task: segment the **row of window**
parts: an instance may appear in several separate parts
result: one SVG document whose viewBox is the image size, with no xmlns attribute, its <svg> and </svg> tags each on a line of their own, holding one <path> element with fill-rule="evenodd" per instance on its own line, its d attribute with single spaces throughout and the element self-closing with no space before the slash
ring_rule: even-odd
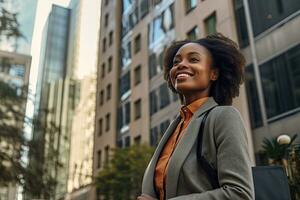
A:
<svg viewBox="0 0 300 200">
<path fill-rule="evenodd" d="M 105 155 L 104 160 L 104 165 L 108 163 L 109 161 L 109 155 L 110 147 L 108 144 L 104 149 L 104 157 Z M 103 151 L 99 150 L 97 152 L 97 166 L 95 167 L 100 168 L 102 167 L 102 162 L 103 164 L 102 159 L 102 152 Z"/>
<path fill-rule="evenodd" d="M 147 0 L 134 1 L 130 0 L 123 0 L 123 5 L 122 24 L 122 37 L 124 37 L 138 22 L 148 14 L 149 10 L 149 1 Z"/>
<path fill-rule="evenodd" d="M 158 88 L 151 91 L 149 95 L 150 101 L 150 114 L 151 116 L 157 112 L 161 109 L 165 108 L 167 106 L 171 103 L 171 100 L 176 101 L 178 100 L 178 95 L 174 93 L 171 92 L 168 88 L 167 83 L 163 83 L 163 84 L 158 87 Z"/>
<path fill-rule="evenodd" d="M 130 71 L 127 72 L 127 73 L 120 78 L 120 82 L 119 85 L 120 85 L 119 89 L 119 93 L 120 97 L 130 90 L 131 86 L 131 78 Z M 134 68 L 134 83 L 133 81 L 134 86 L 139 85 L 137 84 L 141 83 L 142 70 L 141 65 L 139 65 Z"/>
<path fill-rule="evenodd" d="M 127 42 L 122 44 L 121 51 L 121 62 L 122 60 L 121 67 L 123 68 L 127 66 L 128 66 L 131 61 L 132 56 L 131 49 L 132 43 L 131 41 L 127 41 Z M 137 54 L 141 49 L 141 34 L 138 34 L 134 39 L 134 54 Z"/>
<path fill-rule="evenodd" d="M 300 11 L 300 2 L 293 0 L 263 0 L 265 1 L 257 0 L 249 1 L 249 8 L 251 17 L 252 25 L 254 36 L 258 36 L 260 34 L 296 12 Z M 234 0 L 235 14 L 239 43 L 241 47 L 245 47 L 245 46 L 249 45 L 246 19 L 244 9 L 243 0 Z"/>
<path fill-rule="evenodd" d="M 124 127 L 128 126 L 131 120 L 131 114 L 130 109 L 131 111 L 130 101 L 128 101 L 120 106 L 118 110 L 118 130 L 122 129 Z M 133 102 L 134 106 L 134 120 L 137 120 L 141 118 L 142 112 L 142 103 L 141 99 L 139 99 Z"/>
<path fill-rule="evenodd" d="M 107 66 L 108 64 L 107 69 L 106 69 L 106 65 L 105 61 L 103 64 L 102 62 L 101 69 L 101 77 L 104 78 L 106 74 L 106 72 L 107 70 L 107 73 L 111 72 L 113 67 L 113 58 L 111 55 L 108 59 Z"/>
<path fill-rule="evenodd" d="M 111 114 L 109 113 L 108 112 L 105 116 L 105 132 L 108 132 L 110 129 L 111 118 Z M 98 122 L 99 127 L 98 136 L 101 136 L 103 134 L 104 122 L 102 121 L 104 121 L 101 117 Z"/>
<path fill-rule="evenodd" d="M 104 37 L 102 43 L 102 52 L 104 53 L 106 51 L 107 47 L 107 39 L 108 38 Z M 113 43 L 113 31 L 111 31 L 109 32 L 108 41 L 109 39 L 108 44 L 110 47 Z"/>
<path fill-rule="evenodd" d="M 107 101 L 111 99 L 112 92 L 112 88 L 111 84 L 108 84 L 106 87 L 106 99 Z M 99 95 L 99 99 L 100 105 L 103 105 L 104 103 L 104 95 L 105 97 L 104 92 L 104 90 L 101 90 Z"/>
<path fill-rule="evenodd" d="M 272 120 L 272 118 L 298 108 L 300 107 L 300 44 L 293 48 L 270 60 L 264 63 L 259 66 L 260 74 L 262 82 L 261 86 L 263 90 L 264 97 L 264 101 L 266 109 L 267 118 Z M 252 128 L 258 127 L 262 125 L 262 118 L 258 100 L 258 96 L 257 89 L 253 67 L 252 64 L 246 68 L 246 87 L 249 103 L 248 103 Z"/>
</svg>

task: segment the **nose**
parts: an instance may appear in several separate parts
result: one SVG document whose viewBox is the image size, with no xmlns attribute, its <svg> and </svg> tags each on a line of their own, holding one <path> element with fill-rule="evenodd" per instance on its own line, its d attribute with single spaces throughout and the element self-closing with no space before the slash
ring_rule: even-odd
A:
<svg viewBox="0 0 300 200">
<path fill-rule="evenodd" d="M 186 68 L 188 65 L 187 64 L 187 60 L 186 59 L 182 59 L 180 63 L 178 63 L 177 67 L 178 69 L 182 68 Z"/>
</svg>

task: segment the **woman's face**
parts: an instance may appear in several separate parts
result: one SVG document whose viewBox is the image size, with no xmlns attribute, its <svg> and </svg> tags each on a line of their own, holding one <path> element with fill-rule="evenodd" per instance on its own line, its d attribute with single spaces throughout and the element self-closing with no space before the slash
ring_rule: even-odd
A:
<svg viewBox="0 0 300 200">
<path fill-rule="evenodd" d="M 212 81 L 217 79 L 218 72 L 217 69 L 214 69 L 211 67 L 212 63 L 212 57 L 209 51 L 204 47 L 198 44 L 194 43 L 189 43 L 182 46 L 178 51 L 173 60 L 173 66 L 170 71 L 170 76 L 171 82 L 176 91 L 184 96 L 185 104 L 187 104 L 199 98 L 209 96 L 209 93 L 211 82 Z"/>
</svg>

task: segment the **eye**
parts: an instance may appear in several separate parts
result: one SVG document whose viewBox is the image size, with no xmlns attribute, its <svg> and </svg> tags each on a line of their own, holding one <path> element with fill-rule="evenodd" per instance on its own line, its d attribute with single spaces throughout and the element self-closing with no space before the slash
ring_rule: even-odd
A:
<svg viewBox="0 0 300 200">
<path fill-rule="evenodd" d="M 190 57 L 190 62 L 199 62 L 199 59 L 194 57 L 192 57 L 191 59 Z"/>
<path fill-rule="evenodd" d="M 174 61 L 173 59 L 173 66 L 175 66 L 181 61 L 179 59 L 175 59 Z"/>
</svg>

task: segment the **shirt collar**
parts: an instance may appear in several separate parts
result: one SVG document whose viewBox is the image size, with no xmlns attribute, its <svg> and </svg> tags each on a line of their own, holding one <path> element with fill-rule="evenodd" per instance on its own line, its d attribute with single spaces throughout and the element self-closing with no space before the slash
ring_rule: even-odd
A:
<svg viewBox="0 0 300 200">
<path fill-rule="evenodd" d="M 185 105 L 181 107 L 180 113 L 181 117 L 185 119 L 187 116 L 188 115 L 192 115 L 209 99 L 209 97 L 204 97 L 199 99 L 198 99 L 189 104 L 190 105 Z"/>
</svg>

